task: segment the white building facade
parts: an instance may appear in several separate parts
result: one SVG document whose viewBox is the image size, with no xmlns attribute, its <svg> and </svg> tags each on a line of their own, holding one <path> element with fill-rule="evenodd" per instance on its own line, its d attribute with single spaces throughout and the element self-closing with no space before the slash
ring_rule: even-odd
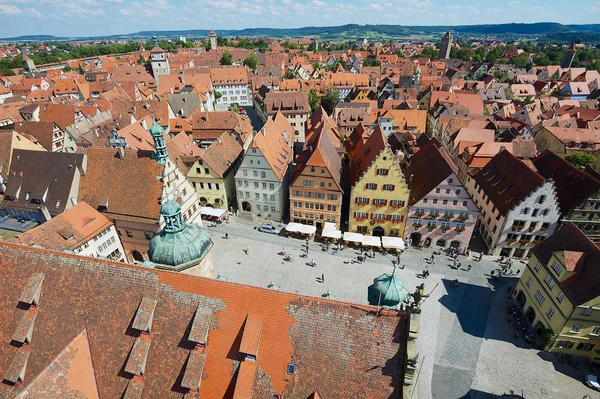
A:
<svg viewBox="0 0 600 399">
<path fill-rule="evenodd" d="M 73 250 L 74 253 L 85 256 L 105 258 L 116 261 L 127 263 L 127 259 L 116 229 L 112 223 L 109 227 L 103 230 L 91 239 L 82 244 Z"/>
</svg>

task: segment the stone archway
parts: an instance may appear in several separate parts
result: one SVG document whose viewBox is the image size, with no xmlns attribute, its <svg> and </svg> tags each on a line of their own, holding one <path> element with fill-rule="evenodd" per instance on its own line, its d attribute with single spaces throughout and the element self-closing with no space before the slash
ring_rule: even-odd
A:
<svg viewBox="0 0 600 399">
<path fill-rule="evenodd" d="M 251 204 L 249 202 L 245 201 L 243 201 L 242 204 L 242 210 L 247 212 L 251 212 Z"/>
<path fill-rule="evenodd" d="M 531 324 L 534 320 L 536 316 L 536 314 L 535 309 L 531 306 L 530 306 L 526 313 L 526 317 L 529 321 Z"/>
<path fill-rule="evenodd" d="M 144 260 L 143 256 L 139 251 L 135 250 L 132 251 L 132 256 L 135 261 L 140 262 L 144 262 Z"/>
<path fill-rule="evenodd" d="M 418 247 L 422 238 L 422 237 L 421 233 L 415 232 L 413 232 L 410 236 L 412 246 L 414 247 Z"/>
<path fill-rule="evenodd" d="M 381 237 L 385 235 L 385 230 L 380 226 L 378 226 L 374 228 L 372 232 L 372 236 Z"/>
<path fill-rule="evenodd" d="M 460 247 L 461 242 L 457 240 L 453 240 L 450 244 L 450 247 L 457 249 Z"/>
</svg>

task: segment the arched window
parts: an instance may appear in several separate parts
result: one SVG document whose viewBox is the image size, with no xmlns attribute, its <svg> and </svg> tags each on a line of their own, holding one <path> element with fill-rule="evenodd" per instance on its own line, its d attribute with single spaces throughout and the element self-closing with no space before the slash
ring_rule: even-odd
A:
<svg viewBox="0 0 600 399">
<path fill-rule="evenodd" d="M 525 215 L 529 214 L 530 212 L 530 208 L 529 208 L 525 207 L 527 208 L 522 209 L 521 213 Z"/>
<path fill-rule="evenodd" d="M 544 216 L 547 216 L 549 213 L 549 209 L 545 209 L 542 211 L 542 215 Z"/>
</svg>

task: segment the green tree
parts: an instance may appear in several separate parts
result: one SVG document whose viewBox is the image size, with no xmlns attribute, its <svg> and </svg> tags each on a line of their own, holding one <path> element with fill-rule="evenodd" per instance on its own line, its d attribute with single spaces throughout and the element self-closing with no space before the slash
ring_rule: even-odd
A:
<svg viewBox="0 0 600 399">
<path fill-rule="evenodd" d="M 428 46 L 424 47 L 420 55 L 422 57 L 426 57 L 432 59 L 436 59 L 438 55 L 438 50 L 432 47 Z M 398 52 L 400 52 L 400 56 L 404 56 L 403 55 L 400 49 Z"/>
<path fill-rule="evenodd" d="M 582 167 L 589 166 L 595 169 L 597 168 L 595 156 L 591 154 L 579 151 L 566 155 L 565 159 L 574 166 L 578 167 Z"/>
<path fill-rule="evenodd" d="M 538 53 L 538 54 L 533 60 L 534 65 L 539 66 L 544 66 L 551 65 L 551 62 L 547 55 L 545 53 L 541 52 L 542 53 Z"/>
<path fill-rule="evenodd" d="M 314 88 L 313 88 L 309 90 L 308 95 L 308 99 L 309 105 L 311 109 L 311 112 L 313 112 L 320 106 L 321 100 L 316 89 Z"/>
<path fill-rule="evenodd" d="M 244 65 L 248 67 L 252 70 L 254 71 L 258 68 L 259 64 L 258 56 L 254 53 L 250 53 L 247 57 L 244 62 Z"/>
<path fill-rule="evenodd" d="M 186 48 L 190 49 L 195 47 L 194 42 L 189 40 L 187 40 L 187 41 L 183 43 L 183 47 Z"/>
<path fill-rule="evenodd" d="M 363 62 L 362 66 L 368 67 L 370 66 L 374 66 L 376 67 L 381 66 L 381 62 L 379 60 L 371 59 L 365 59 Z"/>
<path fill-rule="evenodd" d="M 286 79 L 293 79 L 295 78 L 294 73 L 290 70 L 288 69 L 284 75 L 283 78 Z"/>
<path fill-rule="evenodd" d="M 142 65 L 145 65 L 147 61 L 146 60 L 145 58 L 141 53 L 138 59 L 138 63 Z"/>
<path fill-rule="evenodd" d="M 224 51 L 222 56 L 220 60 L 220 65 L 232 65 L 232 53 L 231 53 L 228 51 Z"/>
<path fill-rule="evenodd" d="M 328 88 L 324 96 L 322 97 L 320 102 L 322 107 L 323 107 L 327 114 L 331 115 L 332 114 L 335 107 L 339 100 L 339 95 L 337 91 L 332 88 Z"/>
<path fill-rule="evenodd" d="M 67 65 L 61 69 L 63 70 L 61 71 L 66 72 L 71 72 L 72 70 L 72 68 L 68 65 Z"/>
</svg>

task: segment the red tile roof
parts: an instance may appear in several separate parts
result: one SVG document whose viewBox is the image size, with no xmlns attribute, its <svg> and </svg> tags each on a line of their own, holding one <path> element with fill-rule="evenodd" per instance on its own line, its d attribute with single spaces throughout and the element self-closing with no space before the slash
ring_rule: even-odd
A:
<svg viewBox="0 0 600 399">
<path fill-rule="evenodd" d="M 514 206 L 518 204 L 534 190 L 546 181 L 545 179 L 508 151 L 501 151 L 476 174 L 474 178 L 479 185 L 498 209 L 501 215 L 505 216 Z"/>
<path fill-rule="evenodd" d="M 531 250 L 542 264 L 547 266 L 553 254 L 563 254 L 565 258 L 565 265 L 574 275 L 558 283 L 561 289 L 575 306 L 581 305 L 600 296 L 600 249 L 593 243 L 572 223 L 566 223 L 551 236 Z"/>
<path fill-rule="evenodd" d="M 197 308 L 210 309 L 212 318 L 200 388 L 200 396 L 207 399 L 229 397 L 248 384 L 253 398 L 272 398 L 275 394 L 290 398 L 306 398 L 317 390 L 324 398 L 370 398 L 389 397 L 402 388 L 402 372 L 408 321 L 406 316 L 389 310 L 377 317 L 375 307 L 304 296 L 159 270 L 4 243 L 0 243 L 0 312 L 0 375 L 5 375 L 17 351 L 9 342 L 17 322 L 18 299 L 28 276 L 38 272 L 46 275 L 41 287 L 40 315 L 35 322 L 23 387 L 0 384 L 0 396 L 15 398 L 47 369 L 72 342 L 84 342 L 79 336 L 86 328 L 94 373 L 100 398 L 118 398 L 137 380 L 123 370 L 138 333 L 129 328 L 142 297 L 150 295 L 158 299 L 152 323 L 151 341 L 141 387 L 144 398 L 180 398 L 189 391 L 181 385 L 191 350 L 196 346 L 186 338 Z M 252 372 L 251 360 L 245 359 L 239 372 L 240 350 L 244 323 L 248 314 L 261 318 L 264 322 L 256 359 L 256 373 Z M 56 392 L 61 380 L 43 386 Z M 294 363 L 295 375 L 286 375 L 289 363 Z M 89 372 L 89 363 L 80 362 L 82 371 Z M 373 370 L 374 366 L 384 367 L 384 372 Z"/>
</svg>

